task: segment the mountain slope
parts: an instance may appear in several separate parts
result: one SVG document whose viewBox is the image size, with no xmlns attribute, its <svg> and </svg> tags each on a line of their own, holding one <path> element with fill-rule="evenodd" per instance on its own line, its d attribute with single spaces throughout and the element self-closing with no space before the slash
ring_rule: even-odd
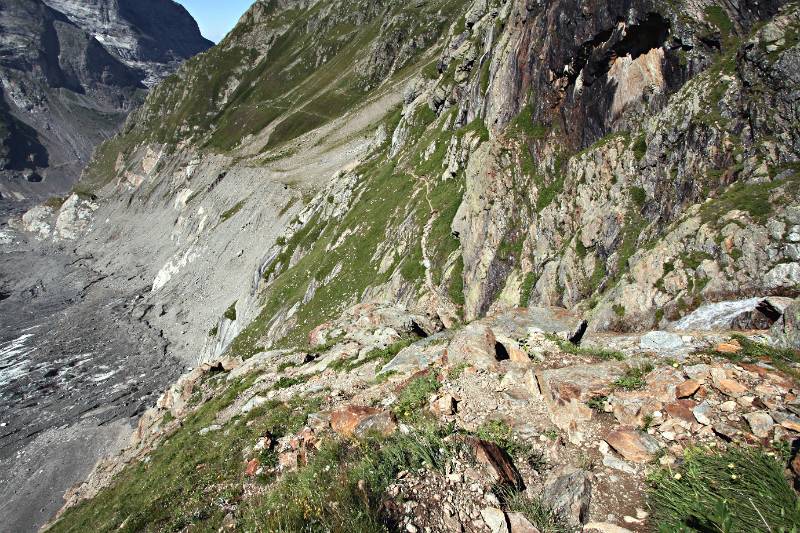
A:
<svg viewBox="0 0 800 533">
<path fill-rule="evenodd" d="M 427 311 L 447 324 L 474 319 L 494 308 L 520 304 L 549 304 L 593 310 L 596 328 L 643 329 L 677 319 L 702 302 L 740 296 L 797 293 L 798 269 L 790 234 L 797 155 L 795 109 L 783 86 L 795 84 L 794 3 L 765 28 L 760 20 L 777 14 L 780 3 L 761 3 L 721 13 L 712 4 L 692 5 L 688 17 L 664 5 L 622 3 L 609 13 L 587 5 L 577 19 L 559 15 L 580 11 L 574 4 L 557 2 L 529 9 L 512 3 L 466 6 L 443 28 L 434 16 L 408 26 L 404 9 L 388 4 L 273 4 L 258 2 L 220 46 L 191 62 L 156 89 L 128 124 L 125 134 L 104 145 L 88 169 L 82 187 L 95 192 L 112 179 L 108 194 L 129 200 L 116 206 L 126 219 L 149 212 L 163 218 L 173 235 L 171 243 L 149 240 L 146 244 L 165 266 L 153 274 L 156 293 L 175 291 L 204 317 L 198 322 L 210 330 L 209 306 L 192 304 L 193 275 L 206 280 L 218 316 L 235 300 L 239 311 L 235 331 L 248 330 L 233 346 L 247 355 L 288 335 L 295 341 L 351 303 L 367 299 L 395 299 Z M 240 228 L 237 263 L 253 277 L 244 290 L 223 273 L 190 265 L 198 256 L 209 262 L 231 246 L 231 223 Z M 307 205 L 283 198 L 284 208 L 262 209 L 259 198 L 276 199 L 295 189 Z M 383 11 L 390 13 L 379 27 L 369 21 Z M 380 111 L 372 103 L 394 92 Z M 402 93 L 402 110 L 389 105 Z M 450 13 L 431 3 L 430 13 Z M 784 231 L 766 229 L 780 220 Z M 161 197 L 174 199 L 165 210 Z M 687 242 L 686 231 L 699 237 Z"/>
<path fill-rule="evenodd" d="M 69 530 L 98 515 L 111 530 L 133 519 L 138 527 L 162 527 L 280 524 L 313 516 L 322 530 L 353 529 L 335 510 L 352 503 L 376 531 L 409 523 L 411 510 L 385 507 L 387 487 L 372 477 L 348 462 L 349 444 L 339 456 L 304 440 L 356 421 L 380 432 L 399 419 L 435 451 L 481 428 L 500 404 L 520 407 L 511 439 L 538 440 L 558 462 L 556 486 L 591 487 L 587 443 L 602 439 L 633 463 L 645 463 L 657 454 L 649 436 L 657 413 L 671 417 L 663 447 L 678 448 L 676 432 L 692 443 L 731 441 L 748 428 L 713 424 L 704 412 L 746 391 L 727 382 L 735 378 L 753 384 L 774 370 L 781 389 L 763 401 L 782 405 L 772 421 L 786 420 L 783 403 L 800 360 L 795 352 L 771 349 L 705 331 L 692 336 L 681 329 L 681 319 L 709 330 L 715 303 L 744 312 L 719 328 L 765 326 L 752 307 L 800 294 L 800 135 L 797 106 L 800 4 L 792 2 L 528 1 L 419 2 L 337 0 L 329 2 L 257 1 L 222 44 L 185 64 L 151 93 L 120 134 L 100 148 L 78 187 L 101 198 L 91 233 L 79 243 L 108 275 L 131 270 L 153 282 L 143 317 L 164 331 L 173 354 L 198 368 L 175 385 L 147 415 L 124 459 L 104 465 L 70 502 L 97 495 L 66 514 L 55 530 Z M 604 476 L 625 476 L 624 493 L 607 484 L 594 505 L 588 495 L 566 507 L 573 522 L 643 514 L 645 469 L 615 462 L 611 455 Z M 447 389 L 455 437 L 431 437 L 413 410 L 441 409 L 440 387 Z M 420 461 L 393 455 L 394 441 L 365 442 L 390 448 L 388 477 L 436 467 L 436 455 L 423 444 Z M 312 491 L 318 475 L 333 492 L 342 487 L 319 472 L 339 471 L 346 501 L 330 507 Z M 687 378 L 697 381 L 698 402 L 676 404 L 676 387 Z M 145 485 L 160 489 L 135 501 L 148 511 L 133 515 L 127 500 Z M 475 505 L 457 525 L 490 523 Z M 198 433 L 214 453 L 191 452 L 187 445 Z M 736 363 L 761 361 L 768 371 L 721 361 L 726 349 Z M 501 491 L 491 506 L 512 510 Z M 712 403 L 699 403 L 712 386 L 719 394 Z M 647 530 L 646 518 L 632 518 L 631 528 Z M 458 399 L 464 401 L 464 417 L 453 417 Z M 551 485 L 534 473 L 536 487 Z"/>
<path fill-rule="evenodd" d="M 201 37 L 196 24 L 186 12 L 169 1 L 151 3 L 148 16 L 160 16 L 166 5 L 172 16 L 170 25 L 148 23 L 141 10 L 145 6 L 112 2 L 79 3 L 8 0 L 0 5 L 1 50 L 0 73 L 2 97 L 0 138 L 3 156 L 1 169 L 0 194 L 15 199 L 43 196 L 66 192 L 77 179 L 96 146 L 102 141 L 114 135 L 127 114 L 142 101 L 146 82 L 151 83 L 175 69 L 179 62 L 207 48 L 212 44 Z"/>
</svg>

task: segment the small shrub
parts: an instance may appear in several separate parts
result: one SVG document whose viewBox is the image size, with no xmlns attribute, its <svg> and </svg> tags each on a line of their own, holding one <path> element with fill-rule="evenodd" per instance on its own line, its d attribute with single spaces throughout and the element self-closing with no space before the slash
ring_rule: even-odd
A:
<svg viewBox="0 0 800 533">
<path fill-rule="evenodd" d="M 636 139 L 634 143 L 633 148 L 634 155 L 638 161 L 643 159 L 646 154 L 647 148 L 647 144 L 645 135 L 641 133 Z"/>
<path fill-rule="evenodd" d="M 225 318 L 231 321 L 236 321 L 237 318 L 236 305 L 237 302 L 233 302 L 225 312 L 223 315 L 224 317 Z"/>
<path fill-rule="evenodd" d="M 586 405 L 593 410 L 599 412 L 604 412 L 605 403 L 607 402 L 608 398 L 607 396 L 599 396 L 589 399 L 586 403 Z"/>
<path fill-rule="evenodd" d="M 284 361 L 278 365 L 277 370 L 280 374 L 289 368 L 296 367 L 297 365 L 296 363 L 289 361 Z"/>
<path fill-rule="evenodd" d="M 624 306 L 620 304 L 613 304 L 612 308 L 616 316 L 623 319 L 626 313 L 626 310 Z"/>
<path fill-rule="evenodd" d="M 399 419 L 407 420 L 412 419 L 417 417 L 421 408 L 427 405 L 430 396 L 437 391 L 441 386 L 435 375 L 428 375 L 417 378 L 406 386 L 400 394 L 398 399 L 392 410 Z"/>
<path fill-rule="evenodd" d="M 521 492 L 506 492 L 502 498 L 509 512 L 518 512 L 522 514 L 542 533 L 571 533 L 575 530 L 570 527 L 538 498 L 532 498 Z"/>
<path fill-rule="evenodd" d="M 648 363 L 640 366 L 629 368 L 623 376 L 614 382 L 614 386 L 618 388 L 630 391 L 643 389 L 647 385 L 645 378 L 646 375 L 653 370 L 653 365 Z"/>
<path fill-rule="evenodd" d="M 482 440 L 494 443 L 501 447 L 511 456 L 516 456 L 525 448 L 514 436 L 512 428 L 505 422 L 501 420 L 487 420 L 475 431 L 475 435 Z"/>
<path fill-rule="evenodd" d="M 449 381 L 454 381 L 460 378 L 463 373 L 470 365 L 465 362 L 461 362 L 456 365 L 449 370 L 447 376 Z"/>
<path fill-rule="evenodd" d="M 551 440 L 556 440 L 559 436 L 558 432 L 554 429 L 550 429 L 543 432 L 542 434 L 546 437 Z"/>
</svg>

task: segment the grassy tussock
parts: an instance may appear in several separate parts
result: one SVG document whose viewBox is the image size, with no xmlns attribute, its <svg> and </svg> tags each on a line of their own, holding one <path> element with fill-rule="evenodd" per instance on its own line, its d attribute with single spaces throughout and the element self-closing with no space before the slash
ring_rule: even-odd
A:
<svg viewBox="0 0 800 533">
<path fill-rule="evenodd" d="M 247 531 L 290 532 L 374 533 L 391 531 L 382 510 L 383 492 L 400 471 L 422 468 L 441 470 L 455 451 L 455 443 L 444 442 L 446 432 L 428 427 L 406 435 L 398 434 L 386 440 L 375 438 L 352 443 L 330 442 L 304 467 L 297 472 L 285 476 L 267 493 L 250 503 L 244 517 L 243 529 Z"/>
<path fill-rule="evenodd" d="M 651 475 L 649 497 L 656 529 L 660 532 L 719 532 L 723 533 L 746 532 L 797 532 L 800 521 L 800 501 L 783 476 L 783 466 L 773 457 L 760 450 L 733 448 L 722 452 L 703 449 L 688 450 L 681 468 L 660 470 Z"/>
</svg>

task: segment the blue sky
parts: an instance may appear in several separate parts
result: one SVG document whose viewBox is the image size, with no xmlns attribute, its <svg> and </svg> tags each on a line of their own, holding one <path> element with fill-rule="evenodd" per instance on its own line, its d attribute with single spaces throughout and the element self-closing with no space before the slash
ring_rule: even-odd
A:
<svg viewBox="0 0 800 533">
<path fill-rule="evenodd" d="M 177 0 L 191 13 L 198 22 L 202 33 L 205 37 L 215 42 L 219 42 L 233 27 L 241 16 L 250 6 L 254 0 Z"/>
</svg>

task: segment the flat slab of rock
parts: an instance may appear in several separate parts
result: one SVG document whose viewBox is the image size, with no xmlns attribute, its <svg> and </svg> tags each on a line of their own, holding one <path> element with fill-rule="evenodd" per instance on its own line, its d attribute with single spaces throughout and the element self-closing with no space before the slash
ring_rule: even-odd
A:
<svg viewBox="0 0 800 533">
<path fill-rule="evenodd" d="M 510 456 L 501 448 L 497 444 L 479 439 L 471 438 L 466 441 L 471 447 L 475 456 L 476 462 L 484 467 L 492 479 L 493 483 L 504 485 L 520 489 L 523 487 L 523 482 L 521 477 Z"/>
<path fill-rule="evenodd" d="M 564 309 L 551 307 L 532 307 L 527 310 L 528 332 L 548 333 L 556 335 L 560 337 L 578 344 L 581 340 L 587 328 L 588 322 Z"/>
<path fill-rule="evenodd" d="M 695 394 L 702 384 L 700 381 L 690 379 L 685 381 L 676 388 L 676 396 L 678 399 L 689 398 Z"/>
<path fill-rule="evenodd" d="M 392 360 L 379 370 L 378 375 L 389 373 L 408 374 L 424 370 L 434 363 L 441 360 L 445 356 L 447 346 L 446 342 L 438 342 L 440 339 L 446 341 L 448 337 L 442 334 L 438 334 L 434 336 L 407 347 L 400 351 Z"/>
<path fill-rule="evenodd" d="M 658 354 L 671 354 L 684 348 L 685 344 L 681 336 L 674 333 L 663 331 L 652 331 L 642 336 L 640 340 L 640 349 Z"/>
<path fill-rule="evenodd" d="M 340 435 L 348 437 L 354 436 L 361 437 L 369 433 L 374 432 L 386 436 L 391 435 L 395 431 L 397 426 L 391 413 L 377 408 L 351 405 L 331 412 L 330 417 L 330 425 L 333 431 Z"/>
<path fill-rule="evenodd" d="M 567 433 L 573 444 L 582 442 L 581 422 L 592 419 L 592 411 L 585 403 L 594 397 L 608 396 L 613 390 L 613 383 L 625 373 L 627 366 L 624 362 L 614 361 L 596 364 L 581 365 L 541 371 L 535 375 L 552 422 Z"/>
<path fill-rule="evenodd" d="M 770 415 L 764 412 L 754 412 L 745 414 L 743 416 L 750 426 L 752 432 L 756 437 L 763 438 L 768 437 L 774 425 L 774 421 Z"/>
<path fill-rule="evenodd" d="M 618 429 L 607 435 L 605 439 L 608 444 L 624 458 L 629 461 L 641 463 L 651 461 L 660 448 L 658 442 L 651 436 L 643 432 L 632 429 Z"/>
</svg>

